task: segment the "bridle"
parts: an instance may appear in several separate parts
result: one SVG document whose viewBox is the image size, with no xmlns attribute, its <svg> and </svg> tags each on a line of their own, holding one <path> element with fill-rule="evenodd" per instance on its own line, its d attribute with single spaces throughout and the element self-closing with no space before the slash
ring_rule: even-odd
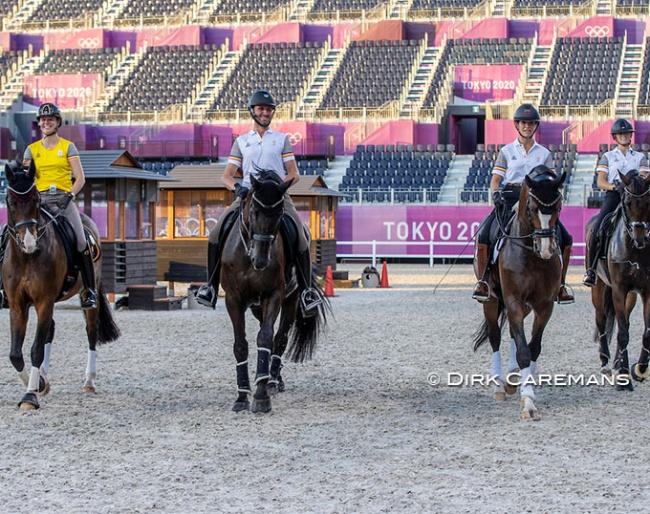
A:
<svg viewBox="0 0 650 514">
<path fill-rule="evenodd" d="M 624 197 L 621 202 L 621 209 L 623 225 L 633 245 L 637 249 L 645 248 L 647 242 L 650 238 L 650 221 L 631 221 L 627 212 L 624 199 Z M 624 194 L 636 198 L 642 198 L 650 193 L 650 188 L 646 188 L 642 194 L 634 194 L 626 185 L 624 188 Z M 634 230 L 642 227 L 644 235 L 643 242 L 639 244 L 633 234 Z"/>
<path fill-rule="evenodd" d="M 270 231 L 260 233 L 252 231 L 246 222 L 244 215 L 244 202 L 242 201 L 240 209 L 240 238 L 247 254 L 249 257 L 252 253 L 252 246 L 246 242 L 255 242 L 271 244 L 276 240 L 278 231 L 283 218 L 284 210 L 284 195 L 276 202 L 272 204 L 266 204 L 258 198 L 254 191 L 251 196 L 250 202 L 257 205 L 264 214 L 277 214 L 277 221 Z M 249 204 L 249 214 L 251 207 Z"/>
<path fill-rule="evenodd" d="M 38 219 L 30 218 L 24 220 L 16 223 L 11 209 L 8 207 L 7 212 L 8 218 L 7 229 L 12 238 L 19 247 L 20 245 L 21 239 L 18 232 L 23 228 L 38 227 Z M 25 191 L 18 191 L 10 186 L 7 186 L 7 190 L 18 203 L 25 204 L 31 200 L 35 194 L 37 196 L 37 212 L 40 212 L 41 208 L 40 203 L 41 203 L 40 196 L 33 182 L 30 187 Z M 38 241 L 44 234 L 46 225 L 38 228 L 36 240 Z"/>
</svg>

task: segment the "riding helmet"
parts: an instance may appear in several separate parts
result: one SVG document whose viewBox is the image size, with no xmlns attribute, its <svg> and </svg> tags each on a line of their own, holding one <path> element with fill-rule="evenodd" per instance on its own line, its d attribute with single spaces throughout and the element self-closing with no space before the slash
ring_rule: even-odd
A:
<svg viewBox="0 0 650 514">
<path fill-rule="evenodd" d="M 42 104 L 39 108 L 36 116 L 36 120 L 39 121 L 42 116 L 50 116 L 54 117 L 58 119 L 58 126 L 60 127 L 62 123 L 62 115 L 60 109 L 55 104 L 48 102 Z"/>
<path fill-rule="evenodd" d="M 514 114 L 514 122 L 525 121 L 540 122 L 540 115 L 538 111 L 532 104 L 527 103 L 519 106 L 516 110 Z"/>
<path fill-rule="evenodd" d="M 617 134 L 626 133 L 633 133 L 635 132 L 634 128 L 631 123 L 627 120 L 623 118 L 619 118 L 612 124 L 611 129 L 611 135 Z"/>
<path fill-rule="evenodd" d="M 258 90 L 250 97 L 249 104 L 249 108 L 251 109 L 255 106 L 267 105 L 274 108 L 277 106 L 276 102 L 272 96 L 268 91 L 264 90 Z"/>
</svg>

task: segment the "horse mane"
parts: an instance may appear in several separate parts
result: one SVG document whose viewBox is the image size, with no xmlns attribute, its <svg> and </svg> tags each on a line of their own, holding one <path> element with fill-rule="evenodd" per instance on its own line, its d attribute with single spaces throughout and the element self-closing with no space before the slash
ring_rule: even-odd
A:
<svg viewBox="0 0 650 514">
<path fill-rule="evenodd" d="M 277 184 L 281 184 L 282 180 L 279 175 L 272 170 L 255 167 L 256 178 L 259 182 L 272 181 L 276 182 Z"/>
</svg>

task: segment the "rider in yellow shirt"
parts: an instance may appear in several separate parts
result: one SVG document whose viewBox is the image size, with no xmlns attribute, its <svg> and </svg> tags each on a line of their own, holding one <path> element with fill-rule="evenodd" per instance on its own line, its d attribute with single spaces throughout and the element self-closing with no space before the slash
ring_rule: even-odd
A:
<svg viewBox="0 0 650 514">
<path fill-rule="evenodd" d="M 23 165 L 28 167 L 32 159 L 36 166 L 35 185 L 41 195 L 41 202 L 55 213 L 62 211 L 74 230 L 78 256 L 77 260 L 84 288 L 80 295 L 82 309 L 91 309 L 97 307 L 97 294 L 92 256 L 87 244 L 81 218 L 74 198 L 84 186 L 85 178 L 78 151 L 73 143 L 59 136 L 58 130 L 62 123 L 61 112 L 57 106 L 51 103 L 43 103 L 39 109 L 36 118 L 43 137 L 28 146 L 23 156 Z"/>
</svg>

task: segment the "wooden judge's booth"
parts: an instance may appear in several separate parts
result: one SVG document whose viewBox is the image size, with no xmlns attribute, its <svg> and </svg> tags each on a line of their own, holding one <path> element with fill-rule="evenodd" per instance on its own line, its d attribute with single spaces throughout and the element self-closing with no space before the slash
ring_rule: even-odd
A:
<svg viewBox="0 0 650 514">
<path fill-rule="evenodd" d="M 234 194 L 221 183 L 226 164 L 188 165 L 176 166 L 167 176 L 174 181 L 161 183 L 156 218 L 158 260 L 157 265 L 157 279 L 161 281 L 202 282 L 206 281 L 206 265 L 208 236 L 222 214 L 234 199 Z M 329 264 L 336 269 L 336 214 L 340 193 L 329 189 L 322 178 L 316 175 L 304 175 L 289 191 L 296 208 L 303 221 L 309 226 L 312 235 L 311 256 L 319 271 L 323 274 Z"/>
</svg>

